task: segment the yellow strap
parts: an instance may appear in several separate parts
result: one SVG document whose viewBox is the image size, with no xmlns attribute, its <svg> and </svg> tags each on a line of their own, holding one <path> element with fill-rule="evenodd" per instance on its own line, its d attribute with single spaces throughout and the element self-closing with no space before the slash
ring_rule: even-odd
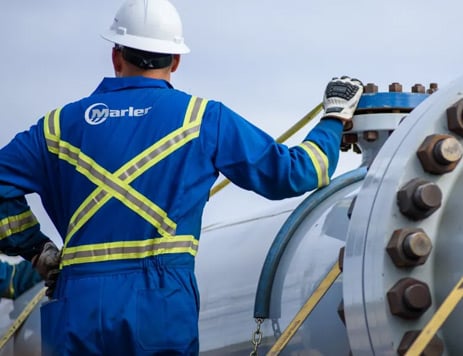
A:
<svg viewBox="0 0 463 356">
<path fill-rule="evenodd" d="M 33 310 L 38 303 L 42 300 L 45 295 L 47 287 L 43 287 L 26 306 L 12 324 L 7 331 L 0 340 L 0 350 L 2 350 L 8 341 L 21 326 Z"/>
<path fill-rule="evenodd" d="M 308 316 L 338 277 L 340 275 L 341 271 L 338 260 L 336 262 L 315 290 L 309 297 L 305 303 L 274 344 L 267 354 L 267 356 L 275 356 L 279 354 L 292 338 Z"/>
<path fill-rule="evenodd" d="M 420 333 L 404 356 L 417 356 L 421 355 L 425 348 L 454 309 L 463 297 L 463 276 L 459 281 L 424 328 Z"/>
<path fill-rule="evenodd" d="M 323 108 L 323 104 L 321 103 L 316 106 L 308 113 L 295 124 L 286 131 L 275 140 L 279 143 L 282 143 L 291 137 L 296 133 L 303 127 L 318 115 L 318 114 Z M 213 187 L 210 192 L 210 197 L 211 197 L 228 185 L 231 182 L 227 179 L 224 179 Z"/>
</svg>

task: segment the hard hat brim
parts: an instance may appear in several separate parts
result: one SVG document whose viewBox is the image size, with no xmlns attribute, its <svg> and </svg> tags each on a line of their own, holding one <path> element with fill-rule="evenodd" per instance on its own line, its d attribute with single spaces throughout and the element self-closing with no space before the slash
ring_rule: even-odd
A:
<svg viewBox="0 0 463 356">
<path fill-rule="evenodd" d="M 177 54 L 185 54 L 190 52 L 190 49 L 182 42 L 177 43 L 174 41 L 170 41 L 160 40 L 144 37 L 135 36 L 128 34 L 120 35 L 111 30 L 108 30 L 100 34 L 102 38 L 108 41 L 119 44 L 123 46 L 141 50 L 154 53 Z"/>
</svg>

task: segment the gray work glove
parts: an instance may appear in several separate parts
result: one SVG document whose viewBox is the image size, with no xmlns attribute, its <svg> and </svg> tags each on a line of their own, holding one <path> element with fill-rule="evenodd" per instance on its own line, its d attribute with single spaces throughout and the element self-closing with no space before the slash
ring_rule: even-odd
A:
<svg viewBox="0 0 463 356">
<path fill-rule="evenodd" d="M 328 83 L 324 94 L 323 101 L 324 114 L 323 114 L 322 118 L 327 118 L 329 117 L 336 118 L 342 121 L 345 126 L 347 123 L 351 124 L 350 120 L 351 120 L 357 107 L 358 103 L 363 92 L 363 86 L 362 82 L 356 79 L 352 79 L 346 75 L 339 78 L 335 77 Z"/>
<path fill-rule="evenodd" d="M 61 252 L 52 241 L 45 243 L 40 253 L 34 256 L 31 260 L 32 265 L 37 271 L 41 275 L 45 282 L 45 286 L 48 287 L 46 293 L 47 297 L 52 297 L 60 271 L 59 266 L 60 264 Z"/>
</svg>

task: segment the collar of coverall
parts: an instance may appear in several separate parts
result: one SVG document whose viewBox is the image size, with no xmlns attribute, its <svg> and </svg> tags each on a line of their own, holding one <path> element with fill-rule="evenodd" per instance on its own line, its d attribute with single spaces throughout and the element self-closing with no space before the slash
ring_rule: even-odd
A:
<svg viewBox="0 0 463 356">
<path fill-rule="evenodd" d="M 159 79 L 154 79 L 141 76 L 134 76 L 132 77 L 128 77 L 116 78 L 108 77 L 104 78 L 96 89 L 93 94 L 109 92 L 127 89 L 134 88 L 153 88 L 168 89 L 172 89 L 173 87 L 170 83 L 165 80 Z"/>
</svg>

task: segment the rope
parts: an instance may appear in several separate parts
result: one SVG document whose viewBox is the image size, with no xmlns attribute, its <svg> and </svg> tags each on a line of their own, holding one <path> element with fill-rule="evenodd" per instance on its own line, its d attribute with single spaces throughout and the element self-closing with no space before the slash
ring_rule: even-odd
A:
<svg viewBox="0 0 463 356">
<path fill-rule="evenodd" d="M 0 340 L 0 350 L 2 350 L 5 345 L 14 334 L 21 326 L 33 310 L 38 303 L 42 300 L 45 294 L 47 288 L 45 287 L 40 290 L 26 306 L 19 315 L 14 321 L 7 331 Z"/>
</svg>

